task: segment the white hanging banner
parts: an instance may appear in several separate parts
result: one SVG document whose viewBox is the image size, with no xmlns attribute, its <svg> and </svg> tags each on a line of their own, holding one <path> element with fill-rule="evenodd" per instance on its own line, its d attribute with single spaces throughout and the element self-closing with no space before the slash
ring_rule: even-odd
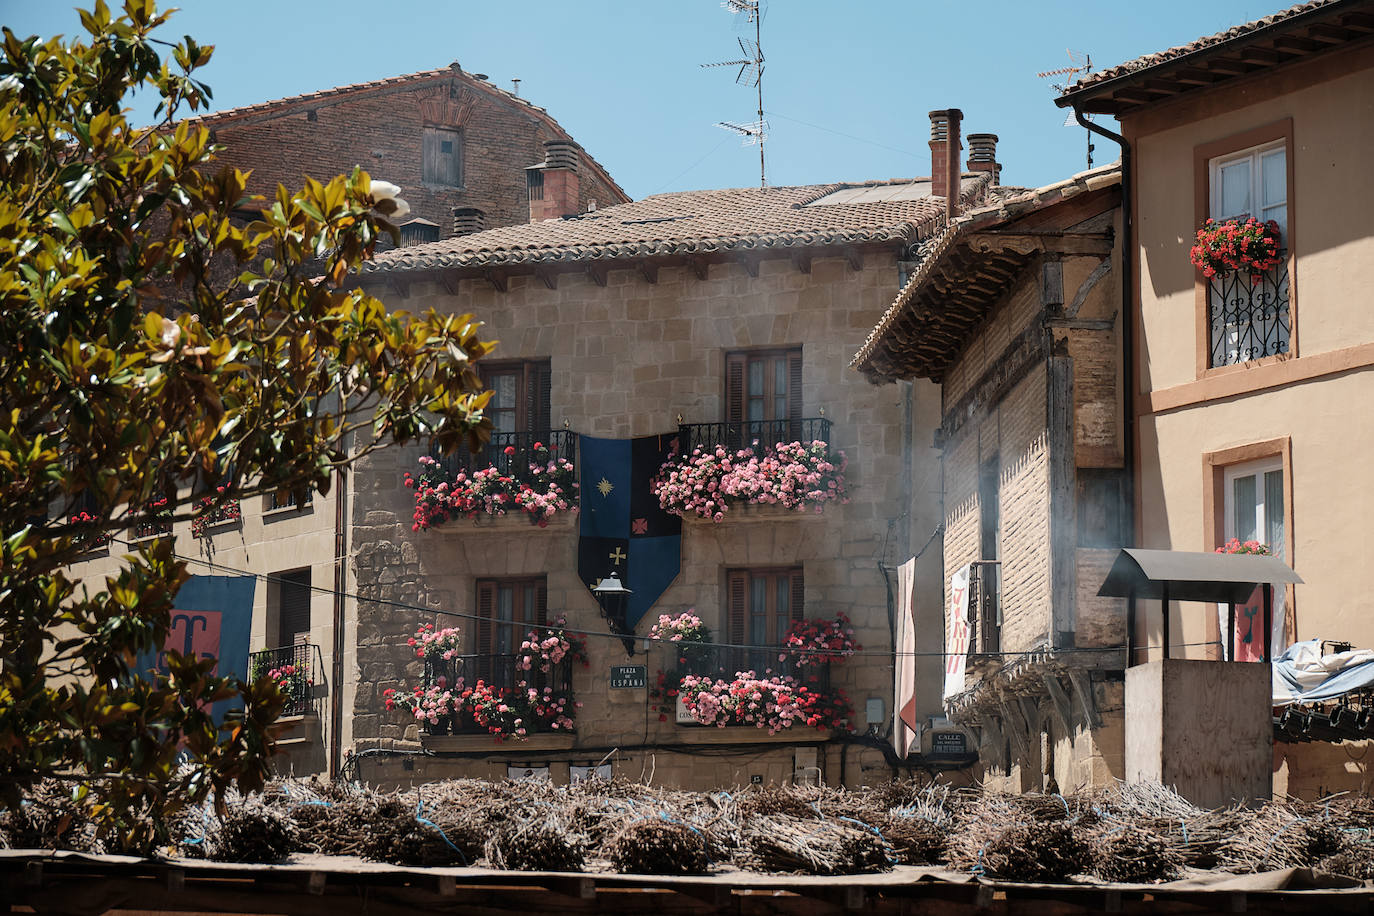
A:
<svg viewBox="0 0 1374 916">
<path fill-rule="evenodd" d="M 971 564 L 965 564 L 951 576 L 949 586 L 949 604 L 946 622 L 945 671 L 943 694 L 945 701 L 965 690 L 965 677 L 969 647 L 969 587 Z"/>
<path fill-rule="evenodd" d="M 914 590 L 916 561 L 913 556 L 900 566 L 897 571 L 895 689 L 894 693 L 892 742 L 898 758 L 905 758 L 910 752 L 911 745 L 919 738 L 919 728 L 916 719 L 915 675 L 915 649 Z"/>
</svg>

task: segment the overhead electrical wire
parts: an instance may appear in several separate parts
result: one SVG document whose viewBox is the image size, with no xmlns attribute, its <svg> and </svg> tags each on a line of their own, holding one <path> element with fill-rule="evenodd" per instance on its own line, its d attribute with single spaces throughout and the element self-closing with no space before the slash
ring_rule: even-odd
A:
<svg viewBox="0 0 1374 916">
<path fill-rule="evenodd" d="M 420 614 L 431 614 L 479 622 L 493 619 L 476 614 L 431 608 L 383 598 L 366 597 L 353 592 L 341 591 L 311 584 L 309 588 L 312 592 L 347 598 L 397 609 L 410 610 Z M 285 581 L 280 577 L 230 566 L 206 559 L 174 553 L 175 558 L 210 568 L 251 577 L 268 583 Z M 1126 651 L 1126 645 L 1099 647 L 1070 647 L 1045 650 L 1057 655 L 1074 653 L 1095 654 Z M 624 642 L 624 635 L 565 626 L 561 628 L 564 632 L 581 636 Z M 782 647 L 716 642 L 694 643 L 694 645 L 712 648 L 768 650 Z M 948 658 L 952 653 L 941 651 L 896 652 L 896 657 L 937 658 Z M 895 653 L 887 651 L 858 649 L 846 657 L 872 657 L 890 660 Z M 985 657 L 994 656 L 1014 658 L 1037 650 L 972 653 Z M 1217 640 L 1203 642 L 1183 643 L 1170 643 L 1170 649 L 1219 645 Z M 1133 646 L 1136 651 L 1163 648 L 1153 644 Z M 113 537 L 114 542 L 133 547 L 132 542 Z M 633 640 L 646 640 L 648 636 L 632 635 Z M 793 654 L 805 654 L 810 650 L 791 650 Z"/>
</svg>

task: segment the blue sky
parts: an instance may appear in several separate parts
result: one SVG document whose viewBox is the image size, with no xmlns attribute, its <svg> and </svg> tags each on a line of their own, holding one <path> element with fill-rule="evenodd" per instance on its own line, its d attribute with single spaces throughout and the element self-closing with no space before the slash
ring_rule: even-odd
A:
<svg viewBox="0 0 1374 916">
<path fill-rule="evenodd" d="M 738 57 L 737 36 L 752 36 L 752 27 L 711 0 L 536 0 L 478 3 L 471 0 L 393 0 L 384 4 L 354 0 L 184 0 L 169 29 L 217 46 L 204 76 L 215 91 L 213 107 L 223 108 L 446 65 L 454 60 L 505 88 L 518 76 L 522 95 L 547 109 L 636 199 L 659 191 L 754 185 L 758 179 L 758 151 L 712 125 L 718 120 L 751 121 L 756 105 L 752 89 L 733 83 L 733 69 L 702 69 L 699 64 Z M 1280 3 L 1251 0 L 984 0 L 974 3 L 885 0 L 765 0 L 764 37 L 769 182 L 777 186 L 928 174 L 928 110 L 956 106 L 965 113 L 964 132 L 997 132 L 1004 183 L 1034 186 L 1058 180 L 1084 168 L 1084 131 L 1065 127 L 1049 83 L 1034 74 L 1069 64 L 1066 49 L 1090 53 L 1095 66 L 1106 67 L 1277 11 Z M 21 35 L 80 34 L 79 21 L 69 0 L 0 0 L 0 21 Z M 1097 140 L 1096 163 L 1116 158 L 1116 145 Z"/>
</svg>

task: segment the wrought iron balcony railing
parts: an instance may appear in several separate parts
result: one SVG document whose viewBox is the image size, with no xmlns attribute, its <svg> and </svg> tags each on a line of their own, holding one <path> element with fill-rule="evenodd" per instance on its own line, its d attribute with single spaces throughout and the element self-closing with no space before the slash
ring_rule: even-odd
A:
<svg viewBox="0 0 1374 916">
<path fill-rule="evenodd" d="M 1267 272 L 1253 275 L 1245 271 L 1234 271 L 1211 278 L 1209 282 L 1208 299 L 1210 338 L 1210 364 L 1214 367 L 1234 364 L 1290 352 L 1291 322 L 1287 251 L 1280 251 L 1278 264 Z"/>
<path fill-rule="evenodd" d="M 453 686 L 461 677 L 465 686 L 470 687 L 480 680 L 490 687 L 512 690 L 523 683 L 540 690 L 547 686 L 559 691 L 571 690 L 571 664 L 565 660 L 553 666 L 550 672 L 544 673 L 536 668 L 527 671 L 519 668 L 518 663 L 523 654 L 477 654 L 458 656 L 452 659 L 427 659 L 425 664 L 424 687 L 436 685 L 440 676 L 444 676 L 446 685 Z"/>
<path fill-rule="evenodd" d="M 254 680 L 262 676 L 271 676 L 288 696 L 288 701 L 282 716 L 308 715 L 318 715 L 320 711 L 314 688 L 316 682 L 322 682 L 323 668 L 321 653 L 317 645 L 306 643 L 269 649 L 251 653 L 249 659 L 249 679 Z"/>
<path fill-rule="evenodd" d="M 689 643 L 671 643 L 678 653 L 675 661 L 678 678 L 688 674 L 731 681 L 739 673 L 753 671 L 757 677 L 789 676 L 815 690 L 828 690 L 830 685 L 830 665 L 823 663 L 799 664 L 800 658 L 774 646 L 695 646 Z"/>
<path fill-rule="evenodd" d="M 563 696 L 570 696 L 572 687 L 572 666 L 568 659 L 552 666 L 547 674 L 536 667 L 526 671 L 519 667 L 519 662 L 524 656 L 520 654 L 471 654 L 448 659 L 426 659 L 423 685 L 427 687 L 438 685 L 440 676 L 444 678 L 444 685 L 451 688 L 458 684 L 460 677 L 463 687 L 471 688 L 480 680 L 488 687 L 511 691 L 533 689 L 542 693 L 546 687 Z M 475 723 L 469 713 L 457 716 L 450 726 L 455 734 L 487 733 L 487 729 Z M 540 724 L 535 720 L 526 724 L 534 730 L 541 730 Z"/>
<path fill-rule="evenodd" d="M 831 442 L 831 421 L 825 417 L 757 421 L 737 421 L 714 423 L 680 424 L 678 430 L 679 454 L 688 455 L 696 448 L 710 449 L 721 445 L 733 451 L 756 444 L 766 450 L 778 444 L 797 441 L 808 442 L 816 440 Z"/>
<path fill-rule="evenodd" d="M 494 467 L 503 475 L 519 480 L 529 480 L 531 465 L 540 465 L 561 457 L 576 465 L 578 435 L 569 429 L 516 432 L 495 432 L 483 450 L 473 453 L 462 447 L 449 456 L 432 449 L 431 454 L 441 466 L 452 475 L 460 471 L 469 472 Z"/>
<path fill-rule="evenodd" d="M 1000 585 L 1000 563 L 996 561 L 978 561 L 971 564 L 968 592 L 969 614 L 972 625 L 970 644 L 975 654 L 994 654 L 1001 652 L 1000 635 L 1002 620 Z"/>
</svg>

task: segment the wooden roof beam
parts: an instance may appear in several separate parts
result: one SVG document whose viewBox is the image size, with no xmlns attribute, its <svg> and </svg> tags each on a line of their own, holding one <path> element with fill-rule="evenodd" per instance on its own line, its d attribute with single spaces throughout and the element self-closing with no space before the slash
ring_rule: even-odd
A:
<svg viewBox="0 0 1374 916">
<path fill-rule="evenodd" d="M 609 268 L 607 264 L 595 261 L 592 261 L 586 264 L 586 273 L 598 287 L 605 287 L 607 284 Z"/>
<path fill-rule="evenodd" d="M 1207 70 L 1229 75 L 1244 75 L 1259 69 L 1258 65 L 1249 63 L 1238 59 L 1220 58 L 1207 63 Z"/>
<path fill-rule="evenodd" d="M 535 269 L 535 275 L 545 286 L 549 290 L 557 290 L 557 273 L 553 270 L 546 267 Z"/>
<path fill-rule="evenodd" d="M 1306 54 L 1321 50 L 1322 46 L 1319 42 L 1297 36 L 1278 36 L 1273 43 L 1275 48 L 1285 51 L 1290 51 L 1302 54 Z"/>
<path fill-rule="evenodd" d="M 1280 64 L 1284 57 L 1274 49 L 1255 47 L 1241 49 L 1240 60 L 1244 62 L 1270 66 Z"/>
<path fill-rule="evenodd" d="M 644 259 L 638 262 L 638 269 L 647 284 L 657 284 L 659 266 L 656 262 L 648 259 Z"/>
<path fill-rule="evenodd" d="M 504 293 L 508 290 L 508 274 L 504 270 L 497 268 L 486 268 L 483 272 L 483 276 L 492 286 L 496 291 Z"/>
<path fill-rule="evenodd" d="M 699 256 L 689 256 L 685 259 L 687 264 L 699 281 L 706 281 L 709 276 L 709 262 L 705 257 Z"/>
<path fill-rule="evenodd" d="M 1335 24 L 1319 23 L 1310 26 L 1307 30 L 1307 36 L 1320 42 L 1332 44 L 1341 44 L 1349 41 L 1356 37 L 1352 32 Z"/>
<path fill-rule="evenodd" d="M 1190 85 L 1209 86 L 1227 77 L 1223 75 L 1194 67 L 1180 68 L 1172 74 L 1177 81 Z"/>
<path fill-rule="evenodd" d="M 1364 33 L 1374 33 L 1374 14 L 1359 12 L 1351 12 L 1340 18 L 1341 25 L 1348 29 Z"/>
</svg>

